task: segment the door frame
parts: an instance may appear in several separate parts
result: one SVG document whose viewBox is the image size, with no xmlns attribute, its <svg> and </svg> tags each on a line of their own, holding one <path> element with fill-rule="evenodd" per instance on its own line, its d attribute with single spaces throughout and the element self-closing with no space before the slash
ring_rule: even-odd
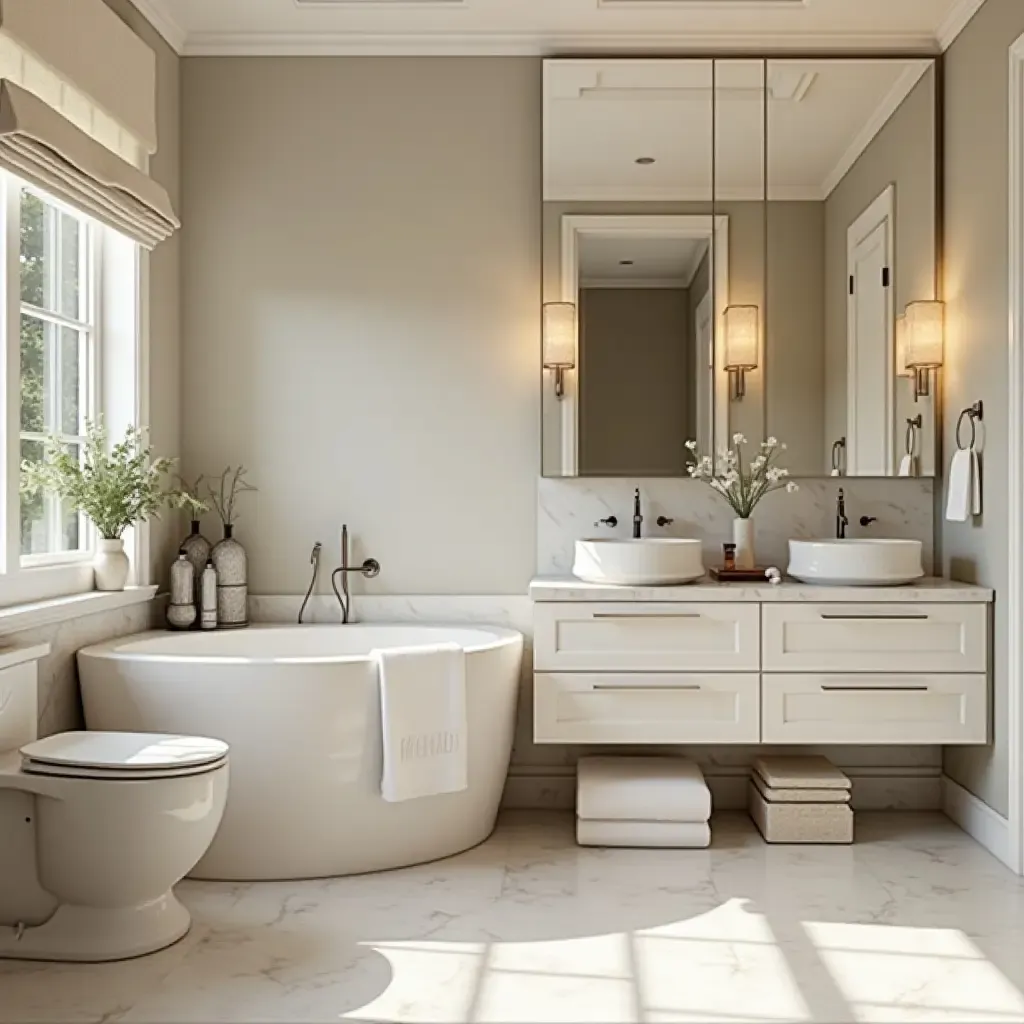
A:
<svg viewBox="0 0 1024 1024">
<path fill-rule="evenodd" d="M 851 274 L 856 250 L 860 243 L 882 223 L 888 223 L 886 243 L 886 260 L 890 276 L 885 298 L 886 306 L 886 348 L 888 365 L 895 368 L 895 185 L 890 184 L 847 228 L 847 276 Z M 848 474 L 857 475 L 855 421 L 851 422 L 851 412 L 855 412 L 857 403 L 853 394 L 856 367 L 855 347 L 852 343 L 856 330 L 856 295 L 847 295 L 847 376 L 846 409 Z M 889 374 L 885 399 L 886 412 L 885 419 L 886 467 L 887 475 L 893 476 L 894 467 L 895 372 Z"/>
<path fill-rule="evenodd" d="M 1010 864 L 1019 874 L 1024 874 L 1024 638 L 1012 623 L 1024 622 L 1024 35 L 1009 50 L 1009 143 L 1009 347 L 1008 465 L 1009 511 L 1009 582 L 1007 598 L 1008 644 L 1008 685 L 1009 735 L 1008 739 Z"/>
<path fill-rule="evenodd" d="M 718 375 L 715 371 L 717 359 L 715 348 L 714 313 L 712 306 L 713 298 L 710 289 L 702 298 L 693 311 L 694 371 L 698 375 L 698 387 L 703 388 L 710 364 L 711 383 L 708 401 L 710 415 L 704 423 L 696 422 L 698 447 L 713 452 L 715 437 L 724 437 L 728 429 L 727 389 L 724 402 L 721 393 L 717 393 L 719 386 Z M 706 321 L 710 329 L 709 350 L 705 351 L 701 344 L 700 325 Z M 710 434 L 704 438 L 707 443 L 702 446 L 700 441 L 710 426 Z"/>
</svg>

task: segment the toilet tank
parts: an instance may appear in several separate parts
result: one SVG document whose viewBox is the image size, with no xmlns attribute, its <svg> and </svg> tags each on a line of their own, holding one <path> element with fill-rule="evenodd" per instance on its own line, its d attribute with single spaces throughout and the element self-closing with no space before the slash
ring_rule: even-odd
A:
<svg viewBox="0 0 1024 1024">
<path fill-rule="evenodd" d="M 49 654 L 50 648 L 48 644 L 0 648 L 0 754 L 16 750 L 38 738 L 38 660 Z"/>
</svg>

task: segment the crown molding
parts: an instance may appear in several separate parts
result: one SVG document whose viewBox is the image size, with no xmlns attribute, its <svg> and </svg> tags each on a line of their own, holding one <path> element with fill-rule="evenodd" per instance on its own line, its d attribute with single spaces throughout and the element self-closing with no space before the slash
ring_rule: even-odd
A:
<svg viewBox="0 0 1024 1024">
<path fill-rule="evenodd" d="M 164 0 L 131 0 L 138 11 L 150 24 L 179 56 L 184 54 L 187 41 L 187 32 L 174 18 L 168 10 Z"/>
<path fill-rule="evenodd" d="M 891 53 L 933 56 L 940 51 L 936 39 L 929 33 L 802 34 L 788 33 L 705 34 L 692 32 L 629 34 L 597 33 L 550 35 L 511 33 L 364 34 L 351 32 L 259 33 L 234 32 L 189 34 L 181 51 L 185 56 L 530 56 L 608 54 L 642 51 L 649 55 L 668 51 L 681 55 L 712 54 L 716 51 L 763 53 L 772 52 L 799 54 L 803 52 L 851 54 L 861 50 L 876 55 Z M 143 0 L 147 6 L 156 5 L 161 0 Z"/>
<path fill-rule="evenodd" d="M 986 0 L 958 0 L 937 31 L 936 35 L 939 46 L 944 53 L 965 28 L 973 16 L 978 12 Z"/>
<path fill-rule="evenodd" d="M 618 9 L 630 11 L 638 9 L 654 10 L 679 9 L 689 12 L 700 10 L 717 13 L 724 9 L 746 11 L 759 13 L 768 10 L 781 10 L 790 11 L 803 9 L 809 6 L 814 0 L 597 0 L 598 7 L 605 9 Z"/>
<path fill-rule="evenodd" d="M 824 198 L 828 198 L 923 77 L 932 65 L 930 60 L 922 60 L 909 65 L 857 135 L 823 183 Z"/>
</svg>

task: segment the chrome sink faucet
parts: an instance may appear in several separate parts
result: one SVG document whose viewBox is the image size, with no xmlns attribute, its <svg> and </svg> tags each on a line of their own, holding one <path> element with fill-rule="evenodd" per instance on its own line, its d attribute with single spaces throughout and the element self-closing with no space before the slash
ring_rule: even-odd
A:
<svg viewBox="0 0 1024 1024">
<path fill-rule="evenodd" d="M 644 518 L 641 512 L 641 499 L 639 487 L 635 490 L 634 501 L 633 524 L 633 539 L 640 539 L 642 535 L 642 526 Z"/>
<path fill-rule="evenodd" d="M 836 513 L 836 539 L 846 539 L 846 531 L 849 525 L 849 520 L 846 514 L 845 497 L 844 490 L 840 488 L 837 496 Z"/>
</svg>

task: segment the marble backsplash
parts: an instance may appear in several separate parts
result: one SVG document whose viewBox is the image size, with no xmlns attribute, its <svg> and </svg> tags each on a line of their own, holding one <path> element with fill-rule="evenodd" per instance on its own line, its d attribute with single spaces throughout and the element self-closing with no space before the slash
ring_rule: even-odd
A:
<svg viewBox="0 0 1024 1024">
<path fill-rule="evenodd" d="M 722 564 L 722 543 L 731 540 L 732 512 L 728 505 L 705 485 L 682 479 L 539 479 L 538 483 L 538 574 L 563 576 L 571 571 L 574 541 L 585 536 L 631 536 L 634 488 L 641 490 L 645 535 L 691 537 L 703 541 L 706 566 Z M 830 479 L 798 480 L 800 490 L 794 494 L 778 492 L 765 498 L 755 511 L 757 563 L 785 568 L 788 561 L 788 538 L 834 537 L 837 491 L 844 488 L 850 528 L 847 535 L 921 539 L 925 571 L 932 571 L 934 551 L 933 479 Z M 615 530 L 594 523 L 613 514 L 619 519 Z M 663 530 L 656 526 L 658 516 L 673 518 L 675 523 Z M 860 516 L 872 516 L 878 520 L 866 529 L 859 525 Z"/>
</svg>

